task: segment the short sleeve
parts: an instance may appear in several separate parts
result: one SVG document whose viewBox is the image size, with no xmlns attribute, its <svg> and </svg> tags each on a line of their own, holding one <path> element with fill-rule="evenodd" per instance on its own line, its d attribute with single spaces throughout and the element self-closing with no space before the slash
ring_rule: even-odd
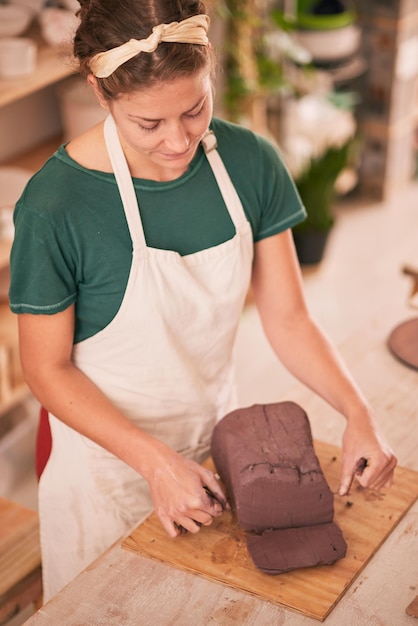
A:
<svg viewBox="0 0 418 626">
<path fill-rule="evenodd" d="M 257 153 L 259 161 L 258 174 L 259 180 L 257 187 L 260 200 L 261 211 L 254 240 L 257 241 L 276 234 L 294 226 L 306 218 L 306 212 L 301 200 L 294 182 L 289 173 L 276 147 L 260 136 L 256 136 L 258 147 Z"/>
<path fill-rule="evenodd" d="M 66 239 L 66 229 L 62 223 L 56 223 L 48 212 L 42 213 L 36 210 L 35 206 L 28 207 L 25 198 L 29 195 L 25 192 L 16 206 L 14 214 L 15 234 L 10 261 L 11 278 L 9 296 L 11 310 L 16 313 L 53 314 L 64 310 L 76 300 L 77 292 L 75 281 L 74 265 L 69 254 Z"/>
<path fill-rule="evenodd" d="M 306 218 L 306 212 L 293 181 L 284 163 L 277 146 L 269 140 L 241 126 L 218 120 L 214 120 L 214 128 L 218 141 L 218 149 L 239 196 L 253 231 L 253 238 L 255 242 L 279 233 L 292 227 Z"/>
</svg>

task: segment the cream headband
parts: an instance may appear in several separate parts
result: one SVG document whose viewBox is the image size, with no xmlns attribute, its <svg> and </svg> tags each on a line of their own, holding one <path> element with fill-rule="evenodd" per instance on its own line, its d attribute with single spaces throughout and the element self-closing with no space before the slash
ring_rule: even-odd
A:
<svg viewBox="0 0 418 626">
<path fill-rule="evenodd" d="M 109 76 L 121 65 L 141 52 L 153 52 L 161 42 L 172 42 L 208 45 L 209 41 L 206 34 L 209 28 L 210 21 L 207 15 L 199 14 L 178 22 L 173 22 L 169 24 L 160 24 L 154 27 L 151 34 L 148 38 L 139 40 L 132 39 L 117 47 L 104 52 L 99 53 L 92 58 L 90 62 L 90 68 L 93 74 L 98 78 L 105 78 Z"/>
</svg>

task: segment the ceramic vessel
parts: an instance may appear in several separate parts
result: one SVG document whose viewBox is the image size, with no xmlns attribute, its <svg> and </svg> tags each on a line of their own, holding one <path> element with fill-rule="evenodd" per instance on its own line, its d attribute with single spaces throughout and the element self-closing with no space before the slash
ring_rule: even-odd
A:
<svg viewBox="0 0 418 626">
<path fill-rule="evenodd" d="M 11 78 L 24 76 L 33 72 L 36 66 L 37 47 L 35 42 L 32 39 L 20 37 L 9 37 L 0 39 L 0 77 L 5 78 Z"/>
<path fill-rule="evenodd" d="M 349 58 L 358 52 L 361 41 L 361 31 L 356 25 L 352 24 L 344 27 L 330 30 L 299 30 L 295 32 L 295 37 L 300 45 L 308 51 L 315 62 L 330 63 L 344 60 Z"/>
<path fill-rule="evenodd" d="M 0 4 L 0 37 L 12 37 L 20 35 L 28 28 L 34 16 L 33 10 L 26 6 L 14 4 L 5 4 L 7 5 Z"/>
</svg>

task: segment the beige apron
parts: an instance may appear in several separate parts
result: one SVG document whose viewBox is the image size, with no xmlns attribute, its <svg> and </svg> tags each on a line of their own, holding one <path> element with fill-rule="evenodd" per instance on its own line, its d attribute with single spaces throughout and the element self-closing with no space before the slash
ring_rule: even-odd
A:
<svg viewBox="0 0 418 626">
<path fill-rule="evenodd" d="M 216 138 L 210 132 L 201 140 L 236 230 L 234 238 L 217 246 L 182 257 L 177 252 L 150 248 L 146 244 L 135 191 L 113 119 L 110 115 L 105 122 L 105 138 L 125 212 L 133 247 L 132 262 L 126 291 L 117 315 L 101 332 L 74 346 L 73 361 L 139 427 L 184 455 L 200 462 L 208 455 L 211 433 L 216 422 L 227 412 L 236 406 L 232 353 L 237 327 L 250 279 L 253 254 L 252 232 L 237 194 L 216 150 Z M 52 452 L 39 483 L 39 504 L 45 600 L 50 598 L 95 558 L 144 519 L 153 508 L 147 484 L 142 477 L 116 457 L 51 416 Z"/>
</svg>

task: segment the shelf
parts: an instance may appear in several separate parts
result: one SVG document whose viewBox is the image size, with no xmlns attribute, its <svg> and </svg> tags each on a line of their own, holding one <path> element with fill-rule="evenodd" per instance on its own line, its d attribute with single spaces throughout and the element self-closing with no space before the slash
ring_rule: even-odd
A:
<svg viewBox="0 0 418 626">
<path fill-rule="evenodd" d="M 19 99 L 31 94 L 74 74 L 75 70 L 71 65 L 71 59 L 67 50 L 57 49 L 40 44 L 39 43 L 37 59 L 37 65 L 35 71 L 23 78 L 7 79 L 0 80 L 0 107 L 10 104 Z"/>
<path fill-rule="evenodd" d="M 30 391 L 26 384 L 23 383 L 11 390 L 6 399 L 0 400 L 0 418 L 7 413 L 16 407 L 28 398 L 30 394 Z"/>
<path fill-rule="evenodd" d="M 64 140 L 61 134 L 50 139 L 30 150 L 25 152 L 21 155 L 16 156 L 12 159 L 9 159 L 0 165 L 19 167 L 36 172 L 55 151 Z"/>
<path fill-rule="evenodd" d="M 2 163 L 0 166 L 10 166 L 19 167 L 36 172 L 55 151 L 62 142 L 62 135 L 51 139 L 29 151 L 25 152 L 24 154 L 9 160 L 5 163 Z M 9 266 L 9 258 L 12 241 L 3 239 L 0 238 L 0 272 Z"/>
<path fill-rule="evenodd" d="M 23 401 L 29 394 L 29 390 L 23 380 L 20 364 L 18 342 L 18 338 L 17 317 L 10 311 L 7 301 L 0 303 L 0 416 L 6 413 Z"/>
<path fill-rule="evenodd" d="M 17 325 L 16 317 L 10 312 L 8 304 L 0 301 L 0 418 L 25 400 L 30 394 L 28 387 L 23 381 L 19 363 Z M 49 156 L 55 151 L 62 141 L 62 136 L 51 139 L 21 156 L 9 161 L 7 165 L 27 168 L 33 171 L 39 169 Z M 12 243 L 10 240 L 0 239 L 0 274 L 8 269 L 10 252 Z"/>
<path fill-rule="evenodd" d="M 38 44 L 37 64 L 34 72 L 22 78 L 0 80 L 0 107 L 4 107 L 58 82 L 76 73 L 71 63 L 71 56 L 68 49 L 51 48 L 42 43 L 36 33 L 34 38 Z M 17 321 L 16 316 L 11 313 L 8 302 L 3 299 L 0 303 L 0 418 L 21 403 L 30 395 L 30 391 L 24 382 L 20 366 Z M 47 159 L 56 149 L 62 141 L 62 137 L 55 137 L 27 152 L 1 165 L 13 165 L 35 171 L 40 168 Z M 8 270 L 11 241 L 0 239 L 0 277 L 3 282 Z"/>
</svg>

